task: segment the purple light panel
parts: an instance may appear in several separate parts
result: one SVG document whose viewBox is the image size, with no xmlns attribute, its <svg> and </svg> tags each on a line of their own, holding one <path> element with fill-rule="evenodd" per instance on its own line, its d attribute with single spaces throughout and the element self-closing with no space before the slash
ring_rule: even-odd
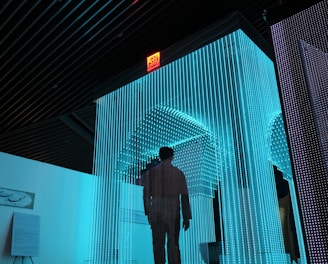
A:
<svg viewBox="0 0 328 264">
<path fill-rule="evenodd" d="M 283 105 L 295 174 L 295 178 L 299 196 L 300 207 L 303 219 L 308 253 L 309 263 L 328 263 L 328 220 L 327 205 L 328 198 L 327 155 L 327 89 L 327 63 L 328 41 L 327 37 L 328 11 L 328 1 L 323 1 L 291 17 L 271 26 L 273 40 Z"/>
<path fill-rule="evenodd" d="M 317 48 L 301 40 L 300 43 L 300 49 L 302 57 L 303 66 L 305 74 L 308 91 L 310 98 L 311 107 L 314 114 L 315 120 L 316 130 L 319 137 L 320 145 L 321 149 L 325 162 L 326 172 L 328 172 L 328 104 L 328 61 L 328 54 Z"/>
</svg>

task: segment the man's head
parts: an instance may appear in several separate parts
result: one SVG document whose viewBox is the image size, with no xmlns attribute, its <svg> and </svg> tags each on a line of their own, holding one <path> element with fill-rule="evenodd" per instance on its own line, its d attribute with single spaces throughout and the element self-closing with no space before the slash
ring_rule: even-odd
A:
<svg viewBox="0 0 328 264">
<path fill-rule="evenodd" d="M 161 147 L 159 151 L 159 156 L 162 161 L 170 158 L 173 158 L 174 152 L 172 148 L 166 147 Z"/>
</svg>

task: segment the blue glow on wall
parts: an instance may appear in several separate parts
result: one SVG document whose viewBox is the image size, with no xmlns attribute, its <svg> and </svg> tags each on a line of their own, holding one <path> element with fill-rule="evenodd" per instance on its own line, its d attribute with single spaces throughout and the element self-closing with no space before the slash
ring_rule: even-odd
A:
<svg viewBox="0 0 328 264">
<path fill-rule="evenodd" d="M 283 171 L 292 183 L 290 164 L 284 131 L 280 120 L 281 110 L 273 62 L 252 42 L 242 30 L 238 30 L 167 65 L 97 100 L 97 119 L 94 170 L 96 182 L 92 243 L 90 249 L 90 259 L 95 263 L 153 263 L 150 229 L 143 214 L 142 199 L 142 186 L 138 185 L 141 176 L 140 171 L 153 159 L 157 157 L 159 147 L 165 145 L 172 146 L 175 150 L 174 164 L 186 173 L 193 215 L 190 230 L 181 233 L 182 263 L 205 263 L 200 247 L 205 243 L 218 242 L 221 263 L 290 263 L 285 253 L 273 172 L 273 164 Z M 215 192 L 219 190 L 220 234 L 217 238 L 212 204 Z M 275 147 L 282 147 L 283 151 L 279 154 Z"/>
</svg>

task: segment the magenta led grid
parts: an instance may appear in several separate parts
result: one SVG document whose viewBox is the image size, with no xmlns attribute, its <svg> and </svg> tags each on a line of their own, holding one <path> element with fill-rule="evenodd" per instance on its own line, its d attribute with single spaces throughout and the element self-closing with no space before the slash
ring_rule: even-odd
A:
<svg viewBox="0 0 328 264">
<path fill-rule="evenodd" d="M 327 226 L 328 219 L 327 206 L 328 178 L 324 159 L 327 155 L 327 151 L 320 133 L 326 131 L 323 135 L 327 135 L 327 106 L 327 101 L 312 100 L 314 95 L 327 91 L 327 83 L 316 75 L 318 70 L 327 76 L 327 64 L 325 69 L 320 69 L 320 62 L 328 57 L 318 59 L 316 56 L 303 56 L 303 63 L 300 44 L 301 40 L 327 54 L 328 46 L 327 36 L 328 12 L 328 1 L 323 1 L 291 17 L 271 26 L 278 74 L 289 139 L 292 155 L 296 181 L 303 220 L 310 263 L 328 263 L 327 237 L 328 239 Z M 314 84 L 313 79 L 318 83 L 314 85 L 307 85 L 312 78 L 311 84 Z"/>
</svg>

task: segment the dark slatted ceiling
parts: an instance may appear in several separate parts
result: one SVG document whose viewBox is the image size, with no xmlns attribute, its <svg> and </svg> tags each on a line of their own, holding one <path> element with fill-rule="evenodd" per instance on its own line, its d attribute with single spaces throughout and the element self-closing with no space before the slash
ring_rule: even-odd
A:
<svg viewBox="0 0 328 264">
<path fill-rule="evenodd" d="M 116 76 L 127 68 L 137 64 L 154 51 L 162 50 L 203 28 L 223 18 L 234 11 L 240 11 L 266 41 L 270 41 L 268 27 L 263 16 L 266 10 L 266 19 L 270 21 L 283 18 L 318 1 L 298 1 L 296 6 L 292 1 L 270 0 L 243 1 L 239 0 L 203 1 L 170 0 L 88 1 L 58 0 L 54 1 L 46 0 L 0 1 L 0 50 L 1 54 L 0 73 L 1 114 L 0 123 L 0 151 L 9 153 L 89 173 L 92 171 L 93 144 L 95 117 L 95 100 L 98 95 L 99 85 Z"/>
</svg>

